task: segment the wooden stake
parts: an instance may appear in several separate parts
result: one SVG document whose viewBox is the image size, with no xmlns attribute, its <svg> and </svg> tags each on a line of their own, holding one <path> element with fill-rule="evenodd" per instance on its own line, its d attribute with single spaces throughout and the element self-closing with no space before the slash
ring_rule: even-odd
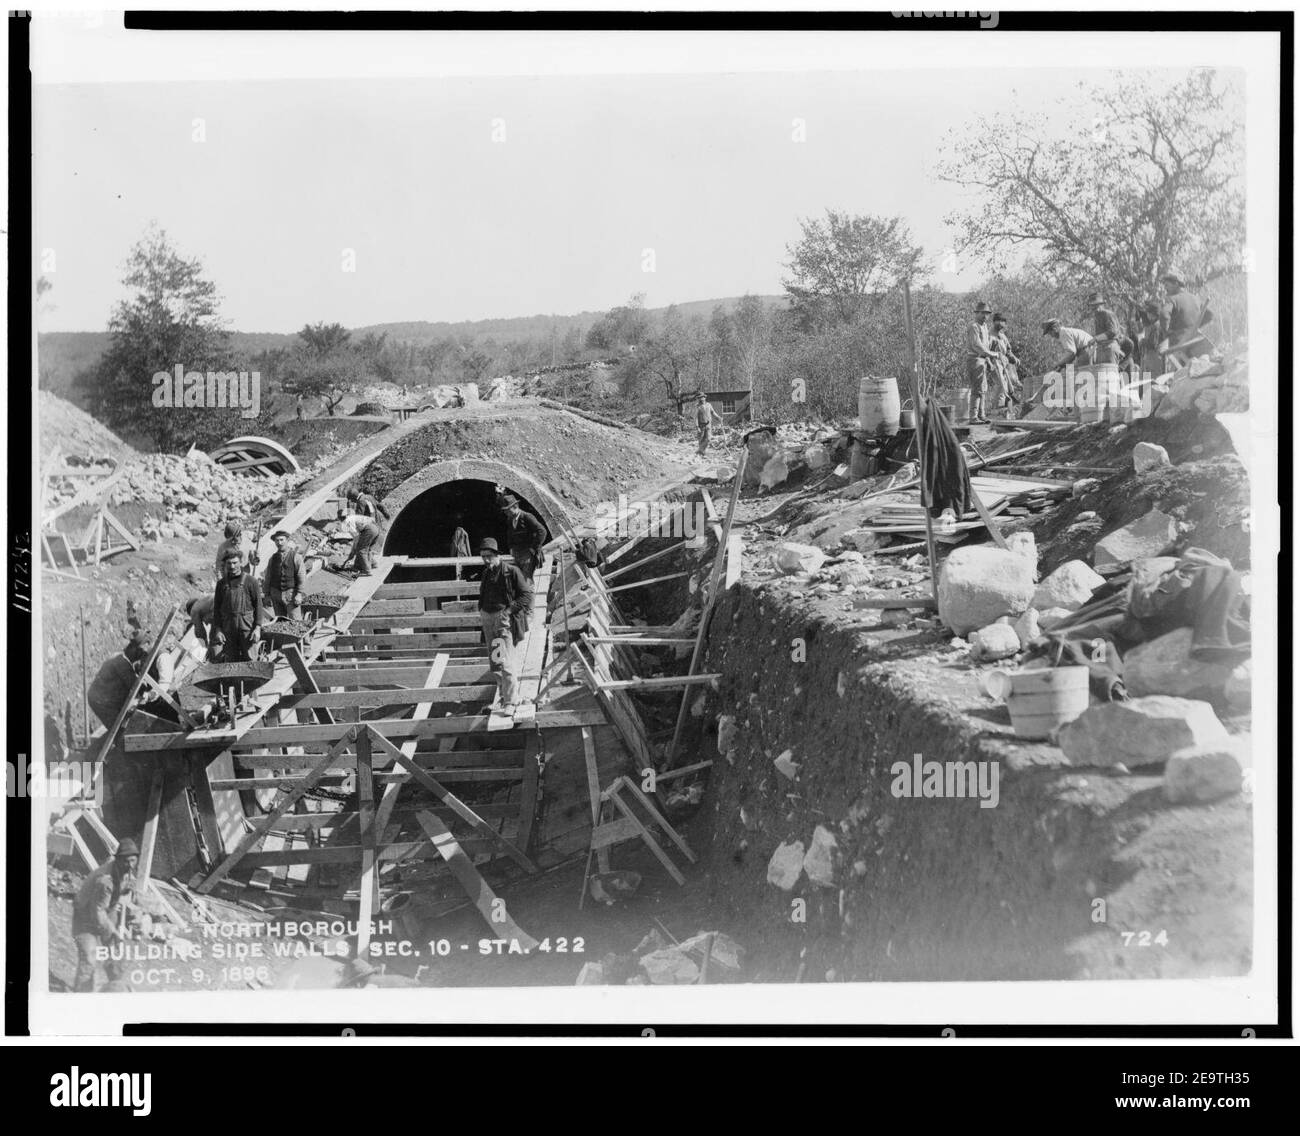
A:
<svg viewBox="0 0 1300 1136">
<path fill-rule="evenodd" d="M 731 530 L 736 514 L 741 487 L 748 456 L 748 447 L 743 447 L 740 452 L 740 457 L 736 470 L 727 516 L 718 540 L 718 547 L 711 573 L 703 610 L 687 674 L 694 675 L 698 668 L 717 595 Z M 666 766 L 672 769 L 688 713 L 691 690 L 689 686 L 684 690 L 673 735 L 666 754 Z"/>
<path fill-rule="evenodd" d="M 927 555 L 934 603 L 938 607 L 938 595 L 937 584 L 938 574 L 937 557 L 931 512 L 933 502 L 926 476 L 924 421 L 924 411 L 916 368 L 916 345 L 911 306 L 910 283 L 904 278 L 903 283 L 904 314 L 907 342 L 907 368 L 910 388 L 916 409 L 915 441 L 917 446 L 921 501 L 925 522 Z"/>
</svg>

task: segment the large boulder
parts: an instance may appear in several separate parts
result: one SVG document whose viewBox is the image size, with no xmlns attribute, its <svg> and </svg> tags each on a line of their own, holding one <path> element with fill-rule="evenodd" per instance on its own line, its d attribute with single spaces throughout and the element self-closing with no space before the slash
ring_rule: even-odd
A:
<svg viewBox="0 0 1300 1136">
<path fill-rule="evenodd" d="M 1162 467 L 1168 467 L 1171 463 L 1168 453 L 1164 447 L 1149 442 L 1138 442 L 1132 452 L 1132 458 L 1135 471 L 1140 474 Z"/>
<path fill-rule="evenodd" d="M 802 875 L 805 850 L 802 840 L 779 845 L 770 859 L 767 871 L 767 881 L 782 890 L 791 891 Z"/>
<path fill-rule="evenodd" d="M 828 557 L 824 551 L 814 546 L 785 541 L 778 547 L 774 560 L 777 568 L 784 573 L 790 575 L 798 573 L 816 573 Z"/>
<path fill-rule="evenodd" d="M 1224 664 L 1198 661 L 1191 657 L 1193 634 L 1192 628 L 1178 628 L 1158 638 L 1139 645 L 1128 652 L 1123 661 L 1123 677 L 1126 689 L 1131 696 L 1168 695 L 1183 697 L 1217 697 L 1224 687 L 1234 668 Z"/>
<path fill-rule="evenodd" d="M 803 861 L 803 868 L 812 883 L 820 887 L 831 887 L 835 886 L 834 873 L 834 854 L 838 846 L 835 835 L 823 825 L 817 825 Z"/>
<path fill-rule="evenodd" d="M 972 660 L 982 662 L 997 661 L 1017 654 L 1021 648 L 1021 641 L 1014 625 L 998 622 L 981 629 L 970 636 Z"/>
<path fill-rule="evenodd" d="M 955 549 L 943 564 L 939 577 L 938 597 L 940 618 L 956 635 L 964 635 L 993 623 L 1003 615 L 1017 616 L 1031 605 L 1034 593 L 1034 567 L 1028 558 L 1011 551 L 986 546 Z"/>
<path fill-rule="evenodd" d="M 1230 743 L 1179 751 L 1170 757 L 1166 765 L 1163 783 L 1163 794 L 1170 803 L 1203 803 L 1219 799 L 1239 792 L 1243 781 L 1243 764 L 1248 763 L 1248 754 L 1239 740 L 1235 739 Z"/>
<path fill-rule="evenodd" d="M 1106 535 L 1097 544 L 1094 551 L 1094 565 L 1099 568 L 1110 565 L 1123 565 L 1139 559 L 1160 556 L 1172 546 L 1177 536 L 1175 520 L 1154 507 L 1150 512 L 1132 523 Z"/>
<path fill-rule="evenodd" d="M 1060 745 L 1066 757 L 1075 765 L 1110 766 L 1122 764 L 1130 768 L 1166 762 L 1174 753 L 1184 749 L 1219 747 L 1229 743 L 1229 736 L 1208 702 L 1158 695 L 1121 702 L 1110 702 L 1092 706 L 1061 730 Z"/>
<path fill-rule="evenodd" d="M 789 467 L 782 453 L 777 453 L 766 462 L 761 471 L 759 483 L 761 488 L 771 489 L 787 480 L 789 473 Z"/>
<path fill-rule="evenodd" d="M 1072 560 L 1061 565 L 1038 585 L 1033 598 L 1033 607 L 1041 612 L 1061 607 L 1073 612 L 1088 602 L 1094 590 L 1106 581 L 1082 560 Z"/>
<path fill-rule="evenodd" d="M 652 952 L 640 958 L 639 965 L 651 983 L 656 985 L 691 984 L 699 978 L 699 969 L 695 962 L 678 946 L 671 946 L 662 950 Z"/>
</svg>

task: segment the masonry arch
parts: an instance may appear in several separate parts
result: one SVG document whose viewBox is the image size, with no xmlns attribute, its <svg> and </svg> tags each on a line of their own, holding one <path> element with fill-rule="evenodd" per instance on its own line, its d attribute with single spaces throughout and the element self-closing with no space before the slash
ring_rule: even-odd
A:
<svg viewBox="0 0 1300 1136">
<path fill-rule="evenodd" d="M 473 549 L 483 537 L 494 536 L 505 550 L 506 523 L 496 501 L 496 485 L 517 496 L 523 508 L 543 522 L 551 539 L 572 525 L 574 519 L 559 498 L 535 477 L 505 463 L 479 459 L 435 462 L 400 484 L 383 501 L 391 517 L 384 539 L 384 555 L 421 557 L 449 555 L 452 533 L 458 524 L 468 531 Z"/>
</svg>

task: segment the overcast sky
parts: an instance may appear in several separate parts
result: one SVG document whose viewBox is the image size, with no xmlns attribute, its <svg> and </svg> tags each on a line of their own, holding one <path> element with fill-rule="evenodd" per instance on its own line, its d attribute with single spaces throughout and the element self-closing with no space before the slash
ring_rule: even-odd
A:
<svg viewBox="0 0 1300 1136">
<path fill-rule="evenodd" d="M 290 332 L 321 319 L 353 326 L 400 320 L 457 320 L 605 309 L 643 291 L 648 305 L 780 290 L 785 247 L 799 236 L 798 218 L 820 215 L 826 207 L 904 217 L 937 266 L 952 237 L 942 219 L 959 201 L 958 191 L 933 177 L 947 130 L 968 128 L 976 112 L 1009 113 L 1016 105 L 1040 107 L 1102 72 L 1053 69 L 839 73 L 121 83 L 39 86 L 35 95 L 36 247 L 56 255 L 41 330 L 99 330 L 121 295 L 121 264 L 151 219 L 162 225 L 185 254 L 200 257 L 223 295 L 223 317 L 238 330 Z M 976 265 L 937 278 L 949 288 L 968 288 L 983 275 Z M 345 249 L 355 253 L 355 272 L 345 271 Z"/>
</svg>

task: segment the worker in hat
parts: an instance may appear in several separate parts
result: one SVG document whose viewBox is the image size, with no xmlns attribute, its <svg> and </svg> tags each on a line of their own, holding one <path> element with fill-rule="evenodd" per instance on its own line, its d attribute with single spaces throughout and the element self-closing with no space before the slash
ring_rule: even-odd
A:
<svg viewBox="0 0 1300 1136">
<path fill-rule="evenodd" d="M 987 322 L 992 309 L 985 301 L 978 301 L 974 308 L 974 316 L 966 331 L 966 349 L 967 377 L 970 384 L 972 409 L 970 421 L 974 424 L 986 424 L 989 420 L 984 416 L 985 402 L 990 374 L 998 360 L 991 343 L 991 330 Z"/>
<path fill-rule="evenodd" d="M 122 650 L 104 662 L 87 689 L 87 703 L 106 729 L 110 729 L 130 696 L 144 660 L 149 653 L 150 638 L 146 630 L 131 621 L 122 629 L 126 639 Z M 151 678 L 159 678 L 157 662 L 151 668 Z"/>
<path fill-rule="evenodd" d="M 696 408 L 695 412 L 698 437 L 697 454 L 701 457 L 705 455 L 711 440 L 713 426 L 715 422 L 719 425 L 725 425 L 725 421 L 708 400 L 703 391 L 697 391 L 695 395 Z"/>
<path fill-rule="evenodd" d="M 261 631 L 265 618 L 259 585 L 253 574 L 245 572 L 242 557 L 234 550 L 227 554 L 226 575 L 216 586 L 213 604 L 213 619 L 210 646 L 220 662 L 227 663 L 248 661 L 261 638 Z"/>
<path fill-rule="evenodd" d="M 1179 272 L 1171 270 L 1160 276 L 1164 295 L 1160 329 L 1161 353 L 1164 358 L 1166 370 L 1176 370 L 1194 358 L 1208 354 L 1214 346 L 1202 335 L 1202 330 L 1214 317 L 1208 302 L 1202 300 L 1192 292 Z"/>
<path fill-rule="evenodd" d="M 1104 295 L 1099 291 L 1095 291 L 1088 295 L 1086 302 L 1093 313 L 1093 342 L 1091 363 L 1116 363 L 1122 354 L 1118 341 L 1121 334 L 1119 321 L 1113 310 L 1106 306 Z"/>
<path fill-rule="evenodd" d="M 139 847 L 132 839 L 125 839 L 119 843 L 113 858 L 94 870 L 79 888 L 73 904 L 71 932 L 77 948 L 78 959 L 73 988 L 75 992 L 95 992 L 99 962 L 104 961 L 110 988 L 122 986 L 121 977 L 124 968 L 120 962 L 101 957 L 101 950 L 124 938 L 125 916 L 134 896 L 135 876 L 139 863 Z"/>
<path fill-rule="evenodd" d="M 479 551 L 484 567 L 479 583 L 478 605 L 484 642 L 488 649 L 490 668 L 499 687 L 499 703 L 502 709 L 512 709 L 518 700 L 517 677 L 519 654 L 517 646 L 524 639 L 533 593 L 531 581 L 516 565 L 505 563 L 501 558 L 497 541 L 491 537 L 481 540 Z"/>
<path fill-rule="evenodd" d="M 1093 342 L 1092 335 L 1080 328 L 1063 326 L 1059 319 L 1052 318 L 1042 322 L 1042 337 L 1055 339 L 1064 353 L 1042 378 L 1038 391 L 1022 404 L 1027 410 L 1043 397 L 1060 373 L 1079 365 L 1087 366 L 1089 350 Z M 1064 389 L 1074 389 L 1071 383 Z"/>
<path fill-rule="evenodd" d="M 374 549 L 379 541 L 380 531 L 378 522 L 373 518 L 359 512 L 349 513 L 342 508 L 337 512 L 336 529 L 338 535 L 352 539 L 352 544 L 340 571 L 354 571 L 360 576 L 373 575 L 374 559 Z"/>
<path fill-rule="evenodd" d="M 224 539 L 218 547 L 215 559 L 215 574 L 219 581 L 226 575 L 226 558 L 229 552 L 234 551 L 238 552 L 243 562 L 250 558 L 250 548 L 241 523 L 236 520 L 231 520 L 224 528 Z"/>
<path fill-rule="evenodd" d="M 1020 361 L 1013 351 L 1007 328 L 1007 320 L 1000 312 L 992 315 L 992 331 L 990 337 L 990 347 L 995 356 L 993 369 L 996 380 L 998 405 L 1005 415 L 1009 415 L 1013 404 L 1019 401 L 1022 395 L 1022 388 L 1017 369 Z"/>
<path fill-rule="evenodd" d="M 366 516 L 377 522 L 380 516 L 385 520 L 392 520 L 386 509 L 373 495 L 361 490 L 351 489 L 346 494 L 346 499 L 352 507 L 353 512 Z"/>
<path fill-rule="evenodd" d="M 269 559 L 263 582 L 266 594 L 271 600 L 273 611 L 277 618 L 301 620 L 306 577 L 305 561 L 286 530 L 279 530 L 272 534 L 276 549 Z"/>
<path fill-rule="evenodd" d="M 502 498 L 508 529 L 508 547 L 515 564 L 530 581 L 541 561 L 541 548 L 547 538 L 547 529 L 537 518 L 523 509 L 517 497 L 508 493 Z"/>
</svg>

